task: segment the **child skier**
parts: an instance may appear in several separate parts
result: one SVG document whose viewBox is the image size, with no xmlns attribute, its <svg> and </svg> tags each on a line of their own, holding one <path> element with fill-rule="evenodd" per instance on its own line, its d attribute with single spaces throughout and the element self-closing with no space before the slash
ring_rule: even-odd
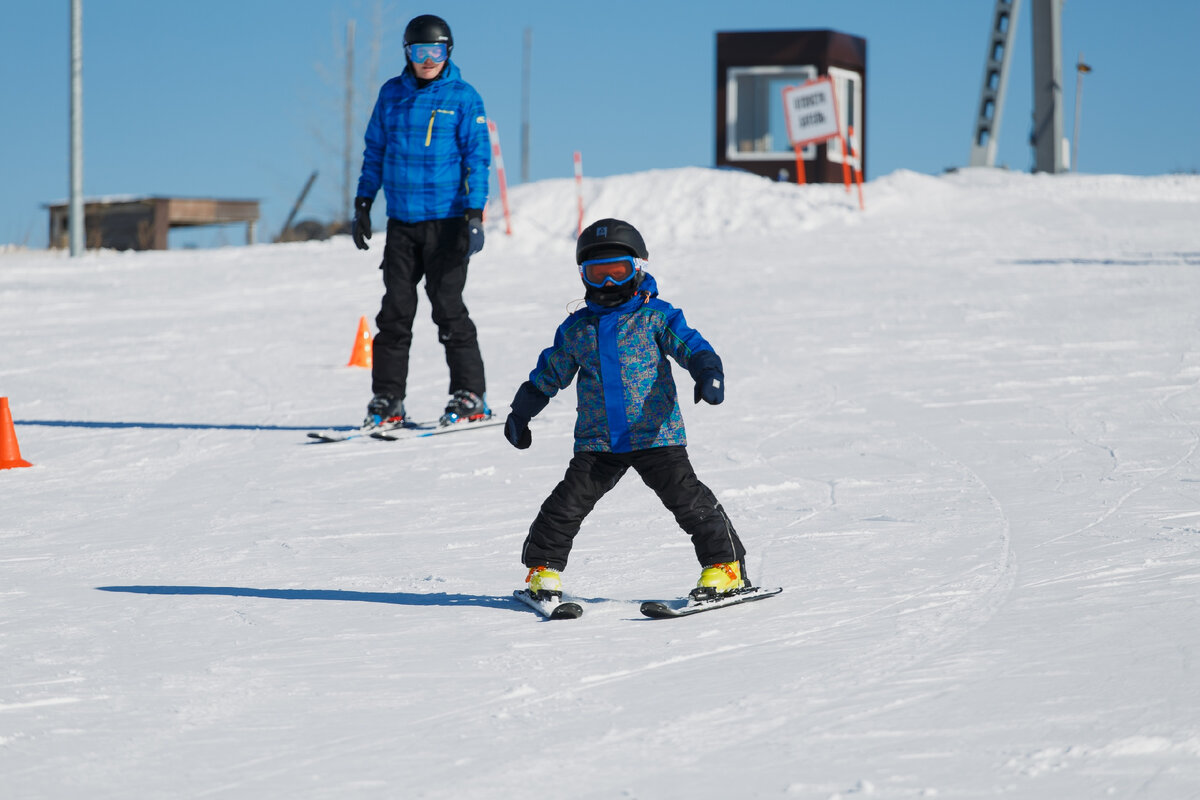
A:
<svg viewBox="0 0 1200 800">
<path fill-rule="evenodd" d="M 695 382 L 694 401 L 720 405 L 724 395 L 722 362 L 709 343 L 686 323 L 683 313 L 658 297 L 655 279 L 644 270 L 648 252 L 642 236 L 628 221 L 603 219 L 589 225 L 578 238 L 576 256 L 585 289 L 586 306 L 570 315 L 557 329 L 553 345 L 542 352 L 534 370 L 516 392 L 504 430 L 507 440 L 520 450 L 530 447 L 532 439 L 528 423 L 577 376 L 578 412 L 574 452 L 564 477 L 543 503 L 522 547 L 530 594 L 542 600 L 562 597 L 561 574 L 582 521 L 631 466 L 657 495 L 691 539 L 702 570 L 693 599 L 706 599 L 751 586 L 744 567 L 745 550 L 729 519 L 710 489 L 699 481 L 687 456 L 685 431 L 667 355 L 687 369 Z"/>
</svg>

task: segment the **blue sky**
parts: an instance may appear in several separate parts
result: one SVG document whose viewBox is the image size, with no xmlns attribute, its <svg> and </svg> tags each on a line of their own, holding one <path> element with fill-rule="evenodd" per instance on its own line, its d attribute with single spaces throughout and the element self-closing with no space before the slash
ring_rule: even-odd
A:
<svg viewBox="0 0 1200 800">
<path fill-rule="evenodd" d="M 509 184 L 520 182 L 522 32 L 533 29 L 530 180 L 573 176 L 572 153 L 581 150 L 586 176 L 605 176 L 649 169 L 714 165 L 715 32 L 742 30 L 833 29 L 867 38 L 867 156 L 870 179 L 902 168 L 932 174 L 967 163 L 993 0 L 839 0 L 757 0 L 676 2 L 613 0 L 591 5 L 550 0 L 502 3 L 467 0 L 413 4 L 373 0 L 106 0 L 84 0 L 84 191 L 87 196 L 127 194 L 253 198 L 261 201 L 260 240 L 277 234 L 310 172 L 321 173 L 299 216 L 330 220 L 341 213 L 344 43 L 347 20 L 357 22 L 354 179 L 360 164 L 361 134 L 380 83 L 403 69 L 401 38 L 406 21 L 420 12 L 446 17 L 456 36 L 455 61 L 482 96 L 500 131 Z M 1066 0 L 1063 21 L 1065 133 L 1072 134 L 1076 59 L 1081 52 L 1094 71 L 1084 79 L 1079 171 L 1141 175 L 1200 170 L 1200 79 L 1192 51 L 1200 31 L 1200 3 L 1164 0 L 1133 4 L 1116 0 Z M 47 204 L 68 196 L 69 0 L 6 3 L 0 41 L 0 243 L 46 246 Z M 1032 110 L 1031 1 L 1024 0 L 999 143 L 998 163 L 1023 172 L 1033 165 L 1028 139 Z M 177 230 L 171 246 L 241 243 L 243 229 Z M 372 42 L 380 43 L 377 71 L 370 70 Z"/>
</svg>

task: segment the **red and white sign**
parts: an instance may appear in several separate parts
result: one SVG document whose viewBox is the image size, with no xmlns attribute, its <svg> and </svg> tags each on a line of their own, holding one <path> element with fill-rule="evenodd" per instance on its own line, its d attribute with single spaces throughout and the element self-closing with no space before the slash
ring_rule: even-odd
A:
<svg viewBox="0 0 1200 800">
<path fill-rule="evenodd" d="M 500 146 L 498 130 L 495 122 L 489 119 L 487 125 L 492 151 L 493 159 L 492 163 L 497 172 L 497 177 L 501 195 L 507 235 L 512 235 L 510 210 L 508 200 L 505 170 Z"/>
<path fill-rule="evenodd" d="M 841 135 L 835 88 L 832 80 L 829 76 L 809 81 L 802 85 L 785 87 L 782 92 L 789 139 L 793 147 L 802 147 Z"/>
<path fill-rule="evenodd" d="M 583 230 L 584 210 L 584 205 L 582 185 L 582 168 L 581 153 L 578 151 L 574 151 L 574 167 L 578 206 L 578 217 L 577 236 L 581 235 Z"/>
</svg>

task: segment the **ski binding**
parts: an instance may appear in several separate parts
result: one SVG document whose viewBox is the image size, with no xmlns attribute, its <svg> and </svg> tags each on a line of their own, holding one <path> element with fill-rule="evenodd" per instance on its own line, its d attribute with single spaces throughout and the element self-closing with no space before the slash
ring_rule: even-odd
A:
<svg viewBox="0 0 1200 800">
<path fill-rule="evenodd" d="M 566 619 L 575 619 L 582 616 L 583 610 L 579 604 L 571 601 L 563 601 L 560 596 L 545 600 L 536 598 L 527 588 L 513 591 L 513 596 L 539 613 L 546 618 L 551 620 Z"/>
</svg>

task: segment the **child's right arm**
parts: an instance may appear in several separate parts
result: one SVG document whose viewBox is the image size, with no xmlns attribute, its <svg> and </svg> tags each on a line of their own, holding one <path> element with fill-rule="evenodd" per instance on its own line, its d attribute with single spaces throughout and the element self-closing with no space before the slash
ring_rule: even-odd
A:
<svg viewBox="0 0 1200 800">
<path fill-rule="evenodd" d="M 526 449 L 531 446 L 532 438 L 528 425 L 531 419 L 539 413 L 548 403 L 550 398 L 537 389 L 532 382 L 527 380 L 518 389 L 511 404 L 511 412 L 506 419 L 504 431 L 506 439 L 518 449 Z"/>
<path fill-rule="evenodd" d="M 554 395 L 572 381 L 578 366 L 566 343 L 565 331 L 571 320 L 569 319 L 556 330 L 554 344 L 540 354 L 537 365 L 526 380 L 518 389 L 511 404 L 511 412 L 506 420 L 504 432 L 507 440 L 519 449 L 527 449 L 531 444 L 532 437 L 528 427 L 530 420 L 544 409 Z"/>
</svg>

